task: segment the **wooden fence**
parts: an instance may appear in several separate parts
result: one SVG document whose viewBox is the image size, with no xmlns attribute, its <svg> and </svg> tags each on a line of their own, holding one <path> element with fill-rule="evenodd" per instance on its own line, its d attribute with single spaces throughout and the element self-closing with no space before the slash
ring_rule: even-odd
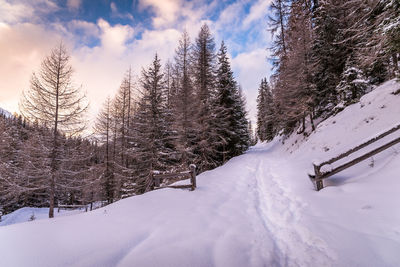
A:
<svg viewBox="0 0 400 267">
<path fill-rule="evenodd" d="M 59 213 L 62 209 L 66 210 L 71 209 L 73 210 L 78 209 L 85 209 L 85 213 L 86 211 L 87 213 L 88 207 L 87 205 L 63 205 L 59 204 L 57 208 L 57 212 Z"/>
<path fill-rule="evenodd" d="M 346 169 L 371 157 L 387 149 L 396 144 L 400 143 L 400 137 L 396 138 L 391 141 L 360 156 L 328 171 L 324 172 L 321 171 L 322 166 L 332 164 L 364 148 L 399 130 L 400 128 L 400 124 L 387 131 L 373 138 L 335 157 L 321 163 L 317 164 L 313 163 L 314 170 L 314 174 L 309 174 L 310 179 L 315 182 L 317 191 L 321 190 L 324 186 L 323 184 L 323 180 Z"/>
<path fill-rule="evenodd" d="M 195 190 L 196 186 L 196 166 L 193 164 L 191 164 L 188 171 L 179 172 L 171 173 L 162 173 L 154 172 L 150 175 L 152 175 L 152 188 L 154 189 L 167 188 L 165 187 L 172 188 L 190 188 L 191 191 Z M 190 178 L 190 185 L 178 185 L 160 186 L 164 178 L 165 179 L 170 179 L 172 178 L 176 178 L 180 180 Z"/>
</svg>

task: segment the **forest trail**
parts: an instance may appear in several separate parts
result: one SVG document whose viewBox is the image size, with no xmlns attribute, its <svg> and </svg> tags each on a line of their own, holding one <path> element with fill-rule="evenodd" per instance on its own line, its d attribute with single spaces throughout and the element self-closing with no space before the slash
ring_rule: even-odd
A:
<svg viewBox="0 0 400 267">
<path fill-rule="evenodd" d="M 257 208 L 258 215 L 271 239 L 273 240 L 275 249 L 275 266 L 311 266 L 315 264 L 318 266 L 332 266 L 334 261 L 335 255 L 331 250 L 325 241 L 315 234 L 302 221 L 302 217 L 303 207 L 309 205 L 299 200 L 299 197 L 289 190 L 284 178 L 277 172 L 284 170 L 284 174 L 292 175 L 296 172 L 291 169 L 291 164 L 283 158 L 274 157 L 271 153 L 272 148 L 261 145 L 251 148 L 246 155 L 248 162 L 251 162 L 247 168 L 251 173 L 249 177 L 253 180 L 254 186 L 255 201 L 253 205 Z"/>
<path fill-rule="evenodd" d="M 303 204 L 289 191 L 275 170 L 281 166 L 288 166 L 284 159 L 278 159 L 271 154 L 271 146 L 260 145 L 252 148 L 244 155 L 234 158 L 221 167 L 198 176 L 198 187 L 193 193 L 186 190 L 168 189 L 160 190 L 122 200 L 111 205 L 91 212 L 48 220 L 42 220 L 0 227 L 0 240 L 8 240 L 7 247 L 0 243 L 0 256 L 7 266 L 25 266 L 24 259 L 30 261 L 29 266 L 203 266 L 308 266 L 315 264 L 327 266 L 332 265 L 332 256 L 324 241 L 310 231 L 302 222 L 301 216 Z M 9 250 L 16 251 L 27 251 L 29 256 L 21 258 L 9 253 L 2 253 Z M 24 242 L 16 241 L 23 236 Z M 37 239 L 43 240 L 36 246 Z"/>
<path fill-rule="evenodd" d="M 354 195 L 354 189 L 348 190 L 345 185 L 331 186 L 317 193 L 307 177 L 306 170 L 309 160 L 283 156 L 279 140 L 266 144 L 258 144 L 241 156 L 233 158 L 221 167 L 205 172 L 198 176 L 198 188 L 194 191 L 175 189 L 164 189 L 121 200 L 111 205 L 89 212 L 47 220 L 39 220 L 0 227 L 0 240 L 8 240 L 0 243 L 0 257 L 4 266 L 195 266 L 203 267 L 246 266 L 258 267 L 271 266 L 313 266 L 364 265 L 370 262 L 374 265 L 396 266 L 400 260 L 397 254 L 400 244 L 396 217 L 391 217 L 396 231 L 392 233 L 384 229 L 379 231 L 383 209 L 374 217 L 374 204 L 365 205 L 365 196 L 360 203 Z M 352 198 L 351 204 L 343 205 L 348 198 Z M 366 218 L 370 219 L 369 224 L 362 225 Z M 358 254 L 354 257 L 354 248 L 357 248 Z M 385 250 L 376 250 L 384 246 Z"/>
<path fill-rule="evenodd" d="M 211 267 L 318 266 L 400 266 L 400 214 L 398 210 L 400 181 L 398 177 L 400 162 L 400 144 L 326 180 L 326 188 L 317 192 L 306 174 L 315 158 L 329 158 L 392 126 L 394 114 L 400 114 L 399 96 L 392 93 L 400 88 L 400 84 L 391 80 L 361 98 L 360 103 L 349 106 L 343 111 L 319 124 L 314 132 L 307 134 L 294 134 L 287 138 L 279 137 L 270 142 L 252 147 L 243 155 L 232 158 L 222 166 L 198 175 L 196 191 L 167 188 L 124 199 L 102 208 L 89 212 L 49 219 L 39 219 L 0 227 L 0 257 L 2 266 L 80 266 L 84 267 L 95 266 L 175 266 Z M 21 216 L 10 221 L 17 222 L 23 217 L 20 210 L 13 215 Z M 189 180 L 178 182 L 188 184 Z"/>
</svg>

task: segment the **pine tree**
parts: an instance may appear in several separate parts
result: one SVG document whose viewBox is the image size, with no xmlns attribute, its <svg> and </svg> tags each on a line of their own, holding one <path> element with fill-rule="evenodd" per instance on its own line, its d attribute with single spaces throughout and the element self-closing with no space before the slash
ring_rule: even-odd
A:
<svg viewBox="0 0 400 267">
<path fill-rule="evenodd" d="M 312 38 L 311 15 L 311 3 L 307 0 L 300 0 L 292 3 L 289 21 L 287 28 L 287 42 L 288 52 L 285 67 L 281 72 L 280 78 L 285 85 L 277 95 L 277 98 L 283 111 L 281 121 L 283 121 L 286 132 L 291 132 L 292 128 L 298 122 L 302 121 L 302 128 L 300 132 L 304 132 L 305 128 L 305 119 L 308 114 L 312 120 L 312 112 L 314 108 L 316 96 L 316 92 L 312 77 L 314 69 L 311 58 Z"/>
<path fill-rule="evenodd" d="M 272 140 L 275 134 L 275 124 L 276 118 L 272 93 L 269 85 L 266 78 L 262 78 L 258 93 L 257 102 L 257 136 L 260 141 L 268 141 Z"/>
<path fill-rule="evenodd" d="M 135 115 L 133 125 L 134 134 L 133 139 L 134 146 L 130 151 L 135 158 L 135 168 L 137 172 L 137 183 L 138 193 L 143 193 L 152 189 L 152 171 L 163 171 L 167 169 L 169 159 L 174 152 L 168 145 L 170 141 L 170 130 L 166 121 L 166 104 L 163 75 L 161 68 L 160 60 L 156 54 L 152 64 L 147 70 L 143 70 L 141 79 L 142 91 L 141 99 L 138 104 L 138 109 Z"/>
<path fill-rule="evenodd" d="M 184 31 L 180 40 L 179 41 L 179 45 L 175 52 L 175 75 L 174 79 L 175 83 L 176 91 L 174 98 L 174 117 L 175 115 L 174 125 L 178 133 L 177 148 L 181 157 L 181 164 L 186 168 L 195 161 L 194 148 L 195 140 L 197 132 L 196 121 L 196 110 L 194 106 L 196 102 L 191 72 L 192 68 L 191 55 L 191 45 L 190 38 L 187 32 Z"/>
<path fill-rule="evenodd" d="M 223 144 L 224 140 L 218 134 L 214 124 L 215 122 L 215 115 L 213 111 L 213 105 L 215 100 L 216 92 L 215 78 L 216 66 L 215 44 L 209 28 L 205 23 L 201 28 L 198 36 L 193 47 L 193 70 L 195 89 L 197 99 L 196 108 L 197 113 L 196 118 L 196 123 L 198 126 L 198 130 L 194 147 L 194 152 L 196 156 L 195 164 L 200 172 L 214 168 L 219 165 L 217 147 Z"/>
<path fill-rule="evenodd" d="M 390 63 L 391 74 L 390 78 L 393 78 L 399 71 L 400 45 L 400 3 L 396 0 L 380 0 L 374 10 L 377 15 L 373 25 L 375 29 L 369 44 L 370 49 L 368 51 L 371 60 L 383 59 Z"/>
<path fill-rule="evenodd" d="M 314 26 L 314 43 L 312 49 L 313 53 L 312 55 L 315 66 L 314 73 L 314 82 L 317 92 L 316 103 L 319 109 L 319 113 L 329 113 L 336 104 L 337 98 L 335 89 L 340 79 L 340 76 L 343 71 L 348 53 L 348 47 L 341 43 L 344 39 L 339 30 L 343 28 L 346 15 L 345 10 L 338 9 L 337 6 L 342 6 L 345 0 L 325 0 L 320 2 L 315 12 L 313 20 Z"/>
<path fill-rule="evenodd" d="M 257 141 L 257 136 L 254 132 L 252 124 L 252 123 L 249 119 L 248 130 L 248 131 L 250 135 L 250 146 L 252 146 L 256 145 L 258 140 Z"/>
<path fill-rule="evenodd" d="M 235 136 L 234 141 L 234 148 L 230 156 L 237 156 L 243 153 L 248 149 L 251 142 L 251 133 L 249 130 L 249 120 L 247 119 L 246 102 L 245 98 L 243 94 L 240 86 L 238 86 L 234 96 L 235 96 L 234 106 L 233 111 L 233 116 Z"/>
<path fill-rule="evenodd" d="M 49 159 L 49 152 L 51 147 L 49 142 L 50 131 L 44 128 L 40 128 L 36 125 L 29 125 L 22 121 L 21 117 L 15 118 L 16 117 L 7 118 L 0 116 L 0 199 L 0 204 L 6 213 L 25 206 L 35 206 L 39 207 L 48 206 L 49 202 L 49 190 L 47 179 L 50 174 Z"/>
<path fill-rule="evenodd" d="M 336 88 L 340 100 L 339 105 L 336 109 L 340 109 L 336 111 L 339 111 L 343 107 L 353 103 L 357 102 L 361 96 L 365 94 L 370 86 L 369 82 L 366 78 L 362 70 L 355 66 L 353 62 L 349 59 L 346 64 L 345 70 L 342 75 L 342 79 L 341 80 Z"/>
<path fill-rule="evenodd" d="M 274 59 L 274 65 L 279 71 L 280 67 L 278 66 L 285 60 L 283 60 L 286 56 L 287 52 L 287 48 L 286 27 L 288 19 L 290 7 L 290 0 L 273 0 L 270 6 L 270 10 L 273 15 L 268 16 L 269 22 L 270 31 L 275 38 L 274 39 L 273 44 L 271 48 Z"/>
<path fill-rule="evenodd" d="M 130 137 L 132 133 L 130 125 L 134 112 L 134 108 L 135 102 L 133 96 L 134 83 L 131 69 L 129 69 L 123 79 L 119 89 L 113 100 L 113 104 L 114 130 L 114 143 L 115 157 L 113 162 L 114 166 L 115 193 L 115 197 L 119 198 L 130 195 L 128 187 L 131 187 L 133 176 L 132 172 L 128 167 L 130 163 L 130 156 L 127 152 L 131 139 Z"/>
<path fill-rule="evenodd" d="M 222 162 L 224 162 L 231 157 L 239 155 L 247 149 L 250 141 L 250 137 L 248 131 L 248 122 L 246 118 L 245 104 L 239 91 L 238 86 L 234 78 L 228 58 L 227 53 L 227 49 L 223 41 L 218 54 L 217 85 L 217 92 L 215 106 L 214 108 L 216 113 L 215 127 L 219 136 L 221 136 L 223 143 L 218 147 L 219 153 L 222 157 Z"/>
<path fill-rule="evenodd" d="M 104 163 L 99 166 L 101 168 L 100 172 L 103 182 L 102 182 L 104 190 L 104 196 L 108 203 L 112 203 L 114 199 L 115 188 L 114 165 L 112 159 L 111 152 L 111 148 L 112 120 L 111 101 L 109 96 L 104 104 L 102 109 L 98 115 L 94 129 L 95 132 L 100 140 L 104 149 Z"/>
</svg>

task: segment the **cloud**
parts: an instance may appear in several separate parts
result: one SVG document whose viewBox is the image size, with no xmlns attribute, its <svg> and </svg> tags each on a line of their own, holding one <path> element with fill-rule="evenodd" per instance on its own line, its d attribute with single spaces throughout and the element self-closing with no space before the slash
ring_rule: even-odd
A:
<svg viewBox="0 0 400 267">
<path fill-rule="evenodd" d="M 110 5 L 111 11 L 111 16 L 115 18 L 128 19 L 132 21 L 134 20 L 134 17 L 129 13 L 123 13 L 119 12 L 119 11 L 116 4 L 113 2 L 112 1 Z"/>
<path fill-rule="evenodd" d="M 243 88 L 243 93 L 245 94 L 247 101 L 247 105 L 250 109 L 249 110 L 249 116 L 252 120 L 253 123 L 255 123 L 256 113 L 256 100 L 258 92 L 258 87 L 260 82 L 262 78 L 269 76 L 270 67 L 267 62 L 268 50 L 260 48 L 247 52 L 241 53 L 234 57 L 232 61 L 232 67 L 237 78 Z"/>
<path fill-rule="evenodd" d="M 101 45 L 94 47 L 81 47 L 72 51 L 72 65 L 76 71 L 75 76 L 76 80 L 82 83 L 84 88 L 87 92 L 88 97 L 91 101 L 91 116 L 94 117 L 105 100 L 107 96 L 113 97 L 119 87 L 123 77 L 130 65 L 133 71 L 136 75 L 140 75 L 142 67 L 146 68 L 151 62 L 156 51 L 164 64 L 168 58 L 171 58 L 181 33 L 175 29 L 155 30 L 146 30 L 141 34 L 141 39 L 127 42 L 131 33 L 134 29 L 119 25 L 111 26 L 105 21 L 99 21 L 98 24 L 101 30 L 99 37 L 101 40 Z"/>
<path fill-rule="evenodd" d="M 29 88 L 29 80 L 33 71 L 37 70 L 44 56 L 49 52 L 51 48 L 61 40 L 61 36 L 55 32 L 51 32 L 41 26 L 29 23 L 25 23 L 14 25 L 8 25 L 0 22 L 0 56 L 1 60 L 0 67 L 0 106 L 5 108 L 12 112 L 18 111 L 18 103 L 19 97 L 23 89 Z"/>
<path fill-rule="evenodd" d="M 119 54 L 123 53 L 126 48 L 126 43 L 129 39 L 133 37 L 134 29 L 128 25 L 122 25 L 118 24 L 112 27 L 108 22 L 103 19 L 99 19 L 97 23 L 99 27 L 101 32 L 100 37 L 101 43 L 107 50 L 112 52 L 115 54 Z"/>
<path fill-rule="evenodd" d="M 156 16 L 153 19 L 153 25 L 156 27 L 166 26 L 170 25 L 175 22 L 178 16 L 178 10 L 180 13 L 180 7 L 182 7 L 183 3 L 181 0 L 165 0 L 161 1 L 157 0 L 139 0 L 139 6 L 143 9 L 150 8 L 154 11 Z"/>
<path fill-rule="evenodd" d="M 227 7 L 221 12 L 219 16 L 218 23 L 222 26 L 227 26 L 225 25 L 230 24 L 234 23 L 236 25 L 239 21 L 241 22 L 242 13 L 244 12 L 244 2 L 240 1 L 239 1 L 232 4 Z"/>
<path fill-rule="evenodd" d="M 18 103 L 22 90 L 29 88 L 29 83 L 32 72 L 39 70 L 42 60 L 49 54 L 51 50 L 61 40 L 65 41 L 71 56 L 71 64 L 75 72 L 73 78 L 76 85 L 82 85 L 83 90 L 87 92 L 87 96 L 90 101 L 90 117 L 94 118 L 107 95 L 114 96 L 127 69 L 132 66 L 134 73 L 140 74 L 142 66 L 147 68 L 157 51 L 164 64 L 167 59 L 172 57 L 180 35 L 180 31 L 174 29 L 154 30 L 144 30 L 140 39 L 133 39 L 135 29 L 127 25 L 111 25 L 103 19 L 99 19 L 96 24 L 80 20 L 74 20 L 69 22 L 66 27 L 60 24 L 47 25 L 28 23 L 21 23 L 13 25 L 0 22 L 0 56 L 2 60 L 0 66 L 0 106 L 14 112 L 18 112 Z M 87 45 L 76 45 L 81 39 L 80 35 L 91 34 L 92 38 L 99 39 L 98 45 L 91 47 Z M 82 34 L 74 34 L 78 31 Z"/>
<path fill-rule="evenodd" d="M 247 28 L 254 22 L 264 18 L 267 12 L 269 6 L 271 2 L 271 0 L 258 0 L 256 3 L 251 6 L 249 13 L 245 19 L 244 18 L 243 25 L 246 29 Z"/>
<path fill-rule="evenodd" d="M 73 20 L 69 22 L 68 23 L 68 27 L 70 31 L 74 32 L 76 31 L 87 37 L 92 37 L 99 36 L 100 32 L 100 30 L 97 24 L 94 23 L 81 20 Z"/>
<path fill-rule="evenodd" d="M 33 16 L 34 12 L 34 10 L 32 7 L 21 4 L 20 3 L 16 4 L 11 4 L 4 0 L 0 0 L 0 22 L 7 23 L 15 23 L 25 18 Z"/>
<path fill-rule="evenodd" d="M 67 0 L 67 7 L 71 10 L 78 10 L 80 7 L 82 3 L 82 1 L 80 0 Z"/>
<path fill-rule="evenodd" d="M 62 38 L 69 49 L 71 56 L 71 63 L 75 71 L 73 80 L 86 91 L 91 104 L 90 115 L 94 118 L 106 97 L 115 94 L 127 69 L 132 66 L 134 73 L 140 75 L 142 65 L 145 69 L 151 62 L 156 51 L 164 64 L 167 59 L 172 59 L 183 29 L 187 30 L 194 41 L 202 24 L 207 22 L 215 36 L 217 50 L 221 40 L 225 39 L 232 57 L 232 66 L 237 79 L 242 85 L 247 98 L 251 119 L 255 118 L 256 109 L 255 100 L 260 79 L 268 75 L 269 66 L 266 59 L 268 52 L 266 51 L 268 36 L 262 15 L 256 12 L 256 8 L 266 4 L 262 0 L 254 3 L 250 0 L 240 0 L 221 9 L 221 0 L 207 1 L 203 0 L 193 1 L 169 0 L 160 2 L 155 0 L 139 0 L 142 8 L 150 8 L 154 11 L 153 28 L 138 23 L 136 26 L 115 24 L 101 18 L 94 22 L 79 20 L 72 20 L 65 23 L 58 22 L 44 23 L 39 18 L 40 9 L 26 3 L 38 3 L 43 7 L 47 5 L 54 10 L 58 8 L 52 1 L 46 0 L 30 1 L 26 0 L 13 4 L 0 0 L 0 19 L 7 18 L 0 26 L 0 102 L 0 106 L 8 109 L 13 112 L 18 110 L 17 105 L 22 89 L 28 88 L 32 71 L 37 71 L 43 59 Z M 111 16 L 118 16 L 120 12 L 116 3 L 110 2 Z M 253 26 L 249 30 L 241 26 L 244 19 Z M 214 11 L 218 20 L 208 19 Z M 249 4 L 253 4 L 250 8 L 250 14 L 245 14 Z M 29 14 L 31 21 L 24 22 Z M 7 17 L 2 15 L 7 10 Z"/>
<path fill-rule="evenodd" d="M 37 0 L 33 1 L 27 0 L 21 0 L 17 2 L 10 2 L 6 0 L 0 0 L 0 22 L 13 24 L 23 22 L 35 22 L 41 21 L 44 16 L 52 12 L 59 10 L 58 6 L 55 2 L 48 0 Z"/>
</svg>

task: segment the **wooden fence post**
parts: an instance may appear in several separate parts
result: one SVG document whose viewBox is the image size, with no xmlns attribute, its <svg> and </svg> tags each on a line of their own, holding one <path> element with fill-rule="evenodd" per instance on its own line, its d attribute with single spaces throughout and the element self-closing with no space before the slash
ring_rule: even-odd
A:
<svg viewBox="0 0 400 267">
<path fill-rule="evenodd" d="M 150 180 L 151 180 L 149 188 L 151 190 L 147 190 L 146 188 L 146 192 L 152 190 L 154 190 L 155 182 L 153 171 L 151 169 L 150 174 Z"/>
<path fill-rule="evenodd" d="M 197 186 L 196 183 L 196 165 L 192 164 L 190 164 L 189 169 L 190 169 L 191 181 L 191 189 L 192 191 L 195 190 L 196 186 Z"/>
<path fill-rule="evenodd" d="M 156 187 L 160 187 L 160 177 L 158 176 L 154 177 L 153 175 L 154 179 L 154 186 Z"/>
<path fill-rule="evenodd" d="M 315 176 L 316 187 L 317 191 L 321 190 L 323 187 L 323 179 L 322 181 L 321 176 L 322 176 L 320 170 L 321 167 L 317 165 L 313 164 L 314 168 Z"/>
</svg>

